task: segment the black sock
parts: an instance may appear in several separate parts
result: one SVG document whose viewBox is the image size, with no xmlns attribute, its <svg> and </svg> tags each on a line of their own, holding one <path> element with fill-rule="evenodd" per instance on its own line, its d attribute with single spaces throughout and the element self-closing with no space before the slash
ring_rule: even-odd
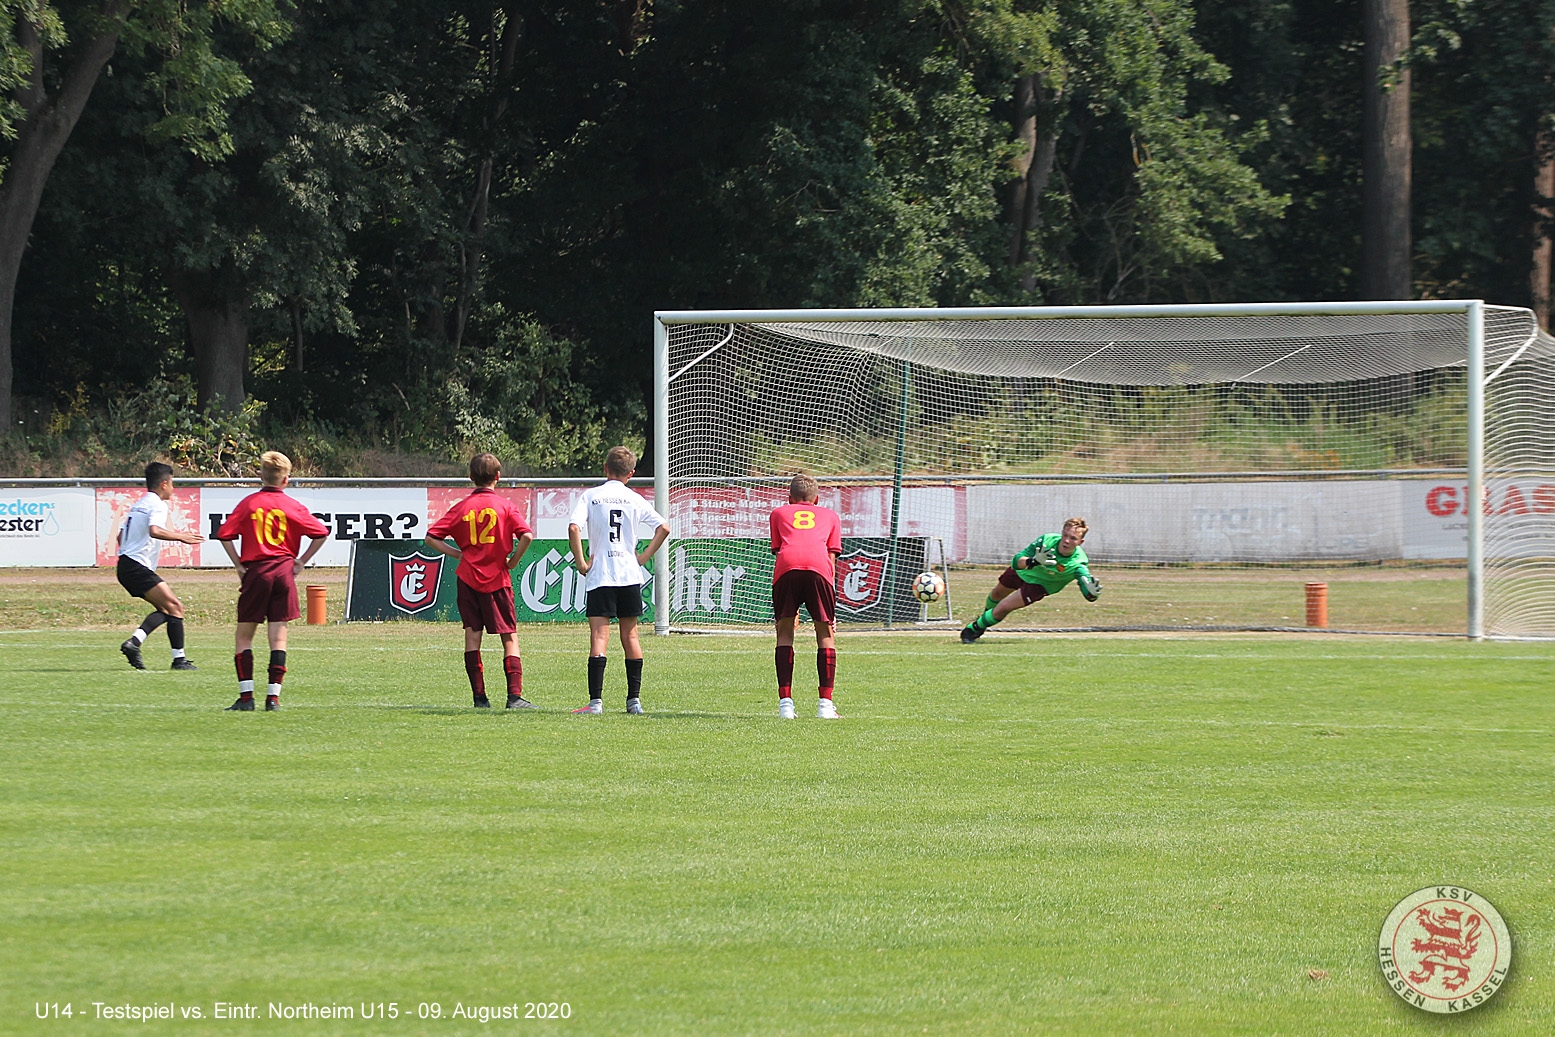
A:
<svg viewBox="0 0 1555 1037">
<path fill-rule="evenodd" d="M 142 643 L 153 632 L 164 623 L 169 621 L 171 617 L 160 611 L 154 611 L 146 616 L 138 628 L 142 633 Z"/>
<path fill-rule="evenodd" d="M 273 667 L 286 667 L 287 654 L 285 650 L 272 650 L 270 653 L 269 665 Z"/>
<path fill-rule="evenodd" d="M 627 694 L 627 699 L 635 699 L 640 697 L 642 678 L 643 659 L 625 659 L 628 689 Z"/>
<path fill-rule="evenodd" d="M 182 650 L 185 646 L 184 620 L 180 617 L 168 617 L 166 620 L 168 637 L 170 646 L 173 650 Z"/>
<path fill-rule="evenodd" d="M 591 700 L 602 699 L 607 657 L 602 655 L 589 657 L 588 664 L 588 674 L 589 694 Z"/>
</svg>

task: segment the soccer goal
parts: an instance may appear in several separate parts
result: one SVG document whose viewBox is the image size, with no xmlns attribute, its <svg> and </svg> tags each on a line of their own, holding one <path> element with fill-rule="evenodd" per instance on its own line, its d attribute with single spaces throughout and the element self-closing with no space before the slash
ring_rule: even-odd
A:
<svg viewBox="0 0 1555 1037">
<path fill-rule="evenodd" d="M 785 500 L 788 476 L 804 470 L 822 481 L 822 501 L 844 517 L 839 619 L 881 626 L 913 626 L 924 618 L 908 591 L 911 578 L 938 556 L 946 559 L 964 623 L 1017 549 L 1076 515 L 1090 523 L 1084 547 L 1104 588 L 1096 604 L 1066 592 L 1019 612 L 1004 628 L 1305 630 L 1307 584 L 1326 585 L 1329 629 L 1506 637 L 1555 637 L 1555 340 L 1540 331 L 1530 311 L 1472 301 L 709 312 L 655 314 L 655 497 L 674 528 L 654 591 L 659 631 L 768 622 L 766 514 Z"/>
</svg>

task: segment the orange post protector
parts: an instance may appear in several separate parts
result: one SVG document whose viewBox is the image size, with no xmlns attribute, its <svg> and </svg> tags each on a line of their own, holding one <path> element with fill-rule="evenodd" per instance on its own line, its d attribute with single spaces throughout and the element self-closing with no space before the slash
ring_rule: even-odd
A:
<svg viewBox="0 0 1555 1037">
<path fill-rule="evenodd" d="M 1328 584 L 1320 582 L 1310 582 L 1305 584 L 1306 606 L 1306 626 L 1316 628 L 1328 628 Z"/>
<path fill-rule="evenodd" d="M 324 625 L 327 621 L 327 587 L 322 585 L 308 585 L 306 589 L 307 607 L 307 625 Z"/>
</svg>

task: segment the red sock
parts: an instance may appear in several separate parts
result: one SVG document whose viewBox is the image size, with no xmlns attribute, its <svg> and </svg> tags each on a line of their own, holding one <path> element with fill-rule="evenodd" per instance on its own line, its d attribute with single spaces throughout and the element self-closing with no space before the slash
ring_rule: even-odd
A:
<svg viewBox="0 0 1555 1037">
<path fill-rule="evenodd" d="M 234 659 L 238 681 L 253 680 L 253 655 L 252 650 L 245 650 L 235 654 Z"/>
<path fill-rule="evenodd" d="M 465 668 L 474 696 L 481 697 L 485 695 L 483 668 L 480 650 L 466 651 L 464 655 Z"/>
<path fill-rule="evenodd" d="M 795 658 L 794 649 L 790 646 L 778 646 L 775 651 L 775 662 L 780 698 L 790 698 Z"/>
<path fill-rule="evenodd" d="M 267 674 L 269 685 L 278 685 L 282 684 L 287 668 L 283 665 L 269 665 Z"/>
<path fill-rule="evenodd" d="M 522 696 L 522 665 L 520 656 L 504 656 L 504 669 L 507 685 L 507 691 L 510 696 Z"/>
<path fill-rule="evenodd" d="M 831 700 L 834 686 L 836 663 L 836 649 L 818 648 L 817 653 L 817 668 L 819 687 L 819 697 Z"/>
</svg>

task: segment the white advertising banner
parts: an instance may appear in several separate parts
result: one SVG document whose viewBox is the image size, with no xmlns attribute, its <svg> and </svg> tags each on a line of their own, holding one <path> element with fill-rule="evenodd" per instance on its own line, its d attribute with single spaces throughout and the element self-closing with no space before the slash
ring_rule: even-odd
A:
<svg viewBox="0 0 1555 1037">
<path fill-rule="evenodd" d="M 90 488 L 65 488 L 33 489 L 0 487 L 0 566 L 90 566 L 94 564 L 95 492 Z"/>
<path fill-rule="evenodd" d="M 352 542 L 356 540 L 422 540 L 427 527 L 428 491 L 424 488 L 321 488 L 299 487 L 286 490 L 305 506 L 331 531 L 328 540 L 310 564 L 325 566 L 347 566 Z M 238 503 L 258 488 L 202 488 L 200 503 L 201 531 L 208 539 L 201 547 L 199 564 L 206 567 L 231 564 L 220 542 L 210 539 Z M 310 541 L 303 539 L 303 550 Z"/>
</svg>

